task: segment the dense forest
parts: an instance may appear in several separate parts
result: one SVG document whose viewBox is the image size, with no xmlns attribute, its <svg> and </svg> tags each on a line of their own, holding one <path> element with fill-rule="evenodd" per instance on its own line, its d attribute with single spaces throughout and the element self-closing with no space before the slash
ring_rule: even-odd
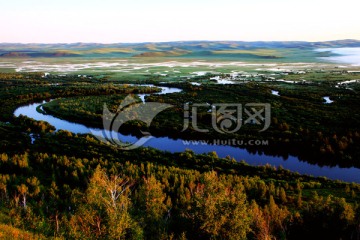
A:
<svg viewBox="0 0 360 240">
<path fill-rule="evenodd" d="M 125 151 L 99 141 L 90 135 L 82 135 L 56 129 L 50 124 L 23 116 L 16 117 L 12 114 L 18 106 L 37 101 L 60 98 L 44 106 L 45 110 L 55 115 L 78 122 L 84 121 L 89 125 L 96 125 L 99 117 L 99 108 L 105 102 L 114 107 L 128 94 L 157 92 L 156 88 L 141 87 L 114 83 L 100 76 L 89 79 L 73 76 L 58 78 L 44 78 L 42 73 L 4 74 L 0 75 L 0 97 L 2 104 L 0 117 L 0 238 L 11 239 L 251 239 L 360 239 L 360 185 L 302 175 L 268 165 L 256 167 L 228 158 L 219 158 L 215 152 L 199 155 L 191 151 L 173 154 L 149 148 L 139 148 L 132 151 Z M 255 135 L 264 138 L 272 136 L 272 149 L 263 150 L 276 152 L 281 150 L 300 155 L 305 151 L 303 157 L 306 161 L 328 165 L 340 164 L 358 166 L 358 113 L 352 111 L 353 115 L 347 112 L 358 108 L 358 95 L 341 88 L 337 89 L 316 84 L 309 86 L 296 85 L 292 88 L 282 84 L 271 83 L 264 85 L 251 83 L 239 86 L 195 86 L 185 83 L 180 86 L 184 91 L 176 94 L 152 95 L 145 100 L 170 103 L 177 107 L 158 115 L 150 129 L 153 134 L 185 138 L 193 137 L 201 139 L 220 136 L 213 132 L 198 136 L 191 130 L 177 135 L 184 112 L 180 105 L 187 101 L 227 102 L 231 100 L 259 102 L 271 99 L 274 105 L 283 105 L 283 108 L 274 109 L 273 118 L 274 123 L 265 135 Z M 336 100 L 334 109 L 324 105 L 321 98 L 325 94 Z M 237 138 L 254 135 L 253 126 L 247 126 Z M 207 112 L 204 108 L 202 127 L 209 127 Z M 281 91 L 281 99 L 271 95 L 271 88 Z M 333 125 L 337 121 L 347 121 L 347 126 Z M 303 120 L 307 119 L 320 124 L 309 124 Z M 298 150 L 293 146 L 303 141 Z M 335 115 L 340 109 L 345 115 Z"/>
<path fill-rule="evenodd" d="M 184 92 L 169 94 L 147 96 L 146 101 L 153 102 L 167 103 L 173 105 L 174 107 L 161 113 L 152 121 L 152 125 L 148 127 L 136 121 L 126 123 L 120 131 L 127 134 L 131 133 L 135 135 L 139 133 L 139 125 L 143 131 L 149 131 L 156 136 L 170 136 L 174 138 L 207 140 L 216 139 L 236 139 L 240 140 L 249 139 L 271 140 L 269 146 L 258 146 L 254 149 L 248 148 L 252 150 L 264 152 L 269 155 L 294 155 L 307 162 L 331 166 L 339 165 L 343 167 L 360 166 L 359 158 L 360 148 L 359 113 L 352 110 L 359 108 L 360 98 L 356 91 L 350 91 L 344 88 L 334 88 L 335 82 L 331 85 L 315 83 L 311 84 L 297 84 L 293 86 L 281 83 L 269 83 L 265 85 L 252 82 L 246 84 L 232 85 L 219 85 L 213 84 L 197 86 L 189 84 L 174 84 L 168 85 L 182 88 Z M 106 103 L 110 110 L 115 112 L 124 96 L 123 94 L 114 94 L 110 96 L 106 95 L 73 97 L 59 99 L 43 105 L 45 111 L 61 118 L 84 124 L 88 127 L 102 128 L 103 104 Z M 218 133 L 212 126 L 212 120 L 211 103 L 235 103 L 271 103 L 271 127 L 264 132 L 259 133 L 260 127 L 245 123 L 238 132 L 231 134 Z M 184 127 L 184 103 L 209 103 L 208 107 L 198 108 L 197 123 L 200 129 L 207 129 L 208 133 L 198 132 L 191 125 L 187 131 L 181 131 Z M 331 106 L 324 104 L 322 96 L 330 96 L 334 101 Z M 270 94 L 272 89 L 276 89 L 281 92 L 281 97 Z"/>
</svg>

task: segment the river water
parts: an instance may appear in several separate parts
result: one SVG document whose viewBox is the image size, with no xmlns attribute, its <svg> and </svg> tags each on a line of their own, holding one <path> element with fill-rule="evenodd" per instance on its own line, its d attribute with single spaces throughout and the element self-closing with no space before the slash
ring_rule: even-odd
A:
<svg viewBox="0 0 360 240">
<path fill-rule="evenodd" d="M 317 165 L 313 165 L 306 162 L 302 162 L 296 156 L 290 156 L 285 159 L 279 156 L 275 157 L 262 154 L 256 154 L 250 153 L 246 150 L 237 147 L 221 145 L 208 145 L 203 142 L 176 140 L 166 137 L 153 137 L 142 146 L 150 147 L 165 151 L 173 152 L 182 152 L 189 149 L 198 154 L 206 153 L 214 151 L 221 157 L 229 156 L 236 159 L 238 161 L 244 160 L 251 165 L 262 165 L 269 164 L 277 167 L 281 166 L 285 169 L 303 174 L 306 174 L 318 177 L 323 176 L 330 179 L 347 181 L 360 183 L 360 169 L 354 168 L 326 167 L 321 167 Z M 24 106 L 18 108 L 14 113 L 15 117 L 21 114 L 40 121 L 40 120 L 48 122 L 58 130 L 60 129 L 69 131 L 74 133 L 85 134 L 99 134 L 99 136 L 103 137 L 103 129 L 89 128 L 81 124 L 71 122 L 37 112 L 35 109 L 43 103 L 35 103 Z M 117 133 L 121 141 L 126 142 L 136 142 L 137 138 L 133 136 L 127 136 Z M 182 89 L 162 87 L 162 91 L 160 94 L 178 92 Z"/>
</svg>

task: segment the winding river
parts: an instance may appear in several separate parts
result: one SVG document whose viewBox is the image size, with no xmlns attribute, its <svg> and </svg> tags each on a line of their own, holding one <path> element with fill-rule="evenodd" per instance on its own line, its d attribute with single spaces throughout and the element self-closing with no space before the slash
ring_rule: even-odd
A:
<svg viewBox="0 0 360 240">
<path fill-rule="evenodd" d="M 256 154 L 250 153 L 246 150 L 231 146 L 217 145 L 208 145 L 203 142 L 176 140 L 166 137 L 154 137 L 144 144 L 145 147 L 150 147 L 165 151 L 176 152 L 181 152 L 189 149 L 198 154 L 206 153 L 216 151 L 219 157 L 224 157 L 229 156 L 234 158 L 239 161 L 244 160 L 251 165 L 262 165 L 269 164 L 277 167 L 281 166 L 285 169 L 302 174 L 306 174 L 318 177 L 323 176 L 330 179 L 347 181 L 360 183 L 360 169 L 354 168 L 326 167 L 322 167 L 304 162 L 300 161 L 296 156 L 290 156 L 286 159 L 279 157 L 269 156 L 261 154 Z M 41 103 L 35 103 L 20 107 L 14 112 L 15 117 L 21 114 L 37 120 L 47 121 L 57 129 L 61 129 L 70 131 L 74 133 L 85 134 L 93 134 L 98 132 L 99 136 L 103 136 L 102 129 L 89 128 L 81 124 L 74 123 L 37 112 L 36 108 L 45 102 Z M 157 94 L 165 94 L 169 93 L 180 92 L 182 89 L 175 88 L 161 87 L 162 92 Z M 134 142 L 138 139 L 133 136 L 127 136 L 119 134 L 119 138 L 124 142 Z M 143 94 L 140 96 L 143 101 L 146 95 Z"/>
</svg>

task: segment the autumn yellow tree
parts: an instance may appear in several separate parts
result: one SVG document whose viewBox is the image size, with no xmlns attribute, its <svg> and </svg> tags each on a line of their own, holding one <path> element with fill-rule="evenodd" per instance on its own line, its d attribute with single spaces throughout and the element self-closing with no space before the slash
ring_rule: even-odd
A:
<svg viewBox="0 0 360 240">
<path fill-rule="evenodd" d="M 248 207 L 244 190 L 242 184 L 236 183 L 232 186 L 224 184 L 225 181 L 221 181 L 215 171 L 214 171 L 203 174 L 202 181 L 204 183 L 198 186 L 195 192 L 194 200 L 195 220 L 199 225 L 200 229 L 209 237 L 213 238 L 230 239 L 245 239 L 247 234 L 250 230 L 250 216 L 248 212 Z"/>
<path fill-rule="evenodd" d="M 129 210 L 131 203 L 129 196 L 129 188 L 131 184 L 127 179 L 117 176 L 113 176 L 109 177 L 104 170 L 99 167 L 97 167 L 92 178 L 91 178 L 89 186 L 84 196 L 84 202 L 78 209 L 77 213 L 71 218 L 71 224 L 72 232 L 75 238 L 82 238 L 97 239 L 101 238 L 120 239 L 125 239 L 127 234 L 133 223 Z"/>
<path fill-rule="evenodd" d="M 145 230 L 148 236 L 155 239 L 160 237 L 165 231 L 166 225 L 169 220 L 171 209 L 171 201 L 164 192 L 162 184 L 152 175 L 148 176 L 150 177 L 144 178 L 138 190 L 137 202 L 140 209 L 140 213 L 143 217 L 142 221 L 145 227 Z"/>
</svg>

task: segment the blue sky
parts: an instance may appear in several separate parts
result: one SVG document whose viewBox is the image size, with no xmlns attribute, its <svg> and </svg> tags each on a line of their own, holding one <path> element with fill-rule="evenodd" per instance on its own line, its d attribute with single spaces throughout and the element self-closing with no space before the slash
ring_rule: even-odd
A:
<svg viewBox="0 0 360 240">
<path fill-rule="evenodd" d="M 0 42 L 46 43 L 67 42 L 101 42 L 105 43 L 122 42 L 167 41 L 194 40 L 242 40 L 246 41 L 297 40 L 316 41 L 342 39 L 360 39 L 360 15 L 358 11 L 360 7 L 360 0 L 344 0 L 335 2 L 323 0 L 306 0 L 300 1 L 286 0 L 191 0 L 154 0 L 150 1 L 140 0 L 125 1 L 119 0 L 0 0 L 1 13 L 0 18 Z"/>
</svg>

